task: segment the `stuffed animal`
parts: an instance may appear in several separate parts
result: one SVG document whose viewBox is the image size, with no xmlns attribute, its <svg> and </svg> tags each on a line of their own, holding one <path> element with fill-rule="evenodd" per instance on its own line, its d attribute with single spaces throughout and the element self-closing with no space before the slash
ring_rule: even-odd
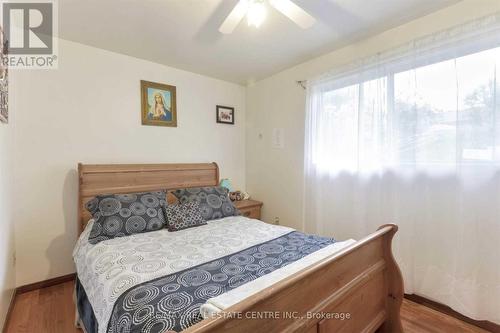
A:
<svg viewBox="0 0 500 333">
<path fill-rule="evenodd" d="M 231 201 L 239 201 L 243 200 L 243 196 L 241 191 L 234 191 L 229 193 L 229 197 Z"/>
<path fill-rule="evenodd" d="M 240 201 L 249 199 L 250 197 L 248 193 L 240 191 L 233 191 L 232 184 L 230 180 L 226 178 L 221 180 L 219 185 L 229 190 L 229 197 L 231 201 Z"/>
<path fill-rule="evenodd" d="M 250 196 L 248 193 L 240 191 L 229 192 L 229 197 L 231 201 L 239 201 L 246 200 L 250 198 Z"/>
</svg>

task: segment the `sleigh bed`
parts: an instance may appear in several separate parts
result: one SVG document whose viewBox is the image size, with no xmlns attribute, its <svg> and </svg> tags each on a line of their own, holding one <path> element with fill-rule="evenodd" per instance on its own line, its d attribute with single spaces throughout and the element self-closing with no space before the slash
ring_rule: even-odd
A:
<svg viewBox="0 0 500 333">
<path fill-rule="evenodd" d="M 403 283 L 400 271 L 392 254 L 391 243 L 398 226 L 390 224 L 382 226 L 376 231 L 360 240 L 341 244 L 329 254 L 325 251 L 334 247 L 333 240 L 326 244 L 325 238 L 303 234 L 288 228 L 271 225 L 242 217 L 228 218 L 210 223 L 203 227 L 185 230 L 177 235 L 164 231 L 156 231 L 136 237 L 128 236 L 117 242 L 110 242 L 95 248 L 85 243 L 86 225 L 93 218 L 85 209 L 85 203 L 98 195 L 140 192 L 162 189 L 173 190 L 183 188 L 216 186 L 219 182 L 219 170 L 216 163 L 185 164 L 78 165 L 79 185 L 78 223 L 81 236 L 74 254 L 75 258 L 81 256 L 77 271 L 78 276 L 76 292 L 77 322 L 87 333 L 102 332 L 120 332 L 120 326 L 143 320 L 140 316 L 147 308 L 134 308 L 135 313 L 127 314 L 127 297 L 134 292 L 139 295 L 137 289 L 155 285 L 162 290 L 167 290 L 166 283 L 177 278 L 182 274 L 191 274 L 189 270 L 203 271 L 200 267 L 214 269 L 214 263 L 232 259 L 231 254 L 244 255 L 257 252 L 278 242 L 283 243 L 303 240 L 318 248 L 324 247 L 322 256 L 312 260 L 312 253 L 289 265 L 283 264 L 273 272 L 232 290 L 227 289 L 220 297 L 233 298 L 233 303 L 205 314 L 205 319 L 182 326 L 183 332 L 197 333 L 216 332 L 367 332 L 403 332 L 399 315 L 403 294 Z M 111 245 L 122 251 L 128 251 L 126 243 L 143 244 L 145 248 L 162 247 L 169 252 L 168 244 L 181 244 L 178 238 L 193 239 L 199 244 L 206 238 L 194 238 L 224 232 L 234 234 L 239 245 L 238 251 L 211 255 L 211 261 L 201 259 L 167 276 L 153 275 L 123 286 L 125 273 L 116 277 L 111 272 L 123 253 L 106 254 Z M 243 298 L 238 290 L 253 284 L 258 287 Z M 186 309 L 199 316 L 201 303 L 186 305 Z M 110 294 L 111 285 L 114 289 L 111 305 L 106 296 Z M 105 306 L 114 311 L 107 316 L 103 315 Z M 160 331 L 158 327 L 151 324 L 149 332 Z M 265 235 L 264 239 L 251 239 L 257 235 Z M 130 322 L 119 321 L 120 318 L 130 318 Z M 198 251 L 186 246 L 186 252 Z M 167 258 L 162 258 L 162 263 L 170 264 Z M 183 293 L 191 298 L 187 288 Z M 202 290 L 213 290 L 208 285 Z M 100 273 L 103 280 L 96 280 Z M 226 250 L 232 246 L 223 245 Z M 102 301 L 96 296 L 102 294 Z M 148 303 L 148 310 L 154 306 Z M 95 318 L 109 318 L 104 321 Z M 287 269 L 289 274 L 282 274 Z M 206 303 L 201 308 L 207 309 Z"/>
</svg>

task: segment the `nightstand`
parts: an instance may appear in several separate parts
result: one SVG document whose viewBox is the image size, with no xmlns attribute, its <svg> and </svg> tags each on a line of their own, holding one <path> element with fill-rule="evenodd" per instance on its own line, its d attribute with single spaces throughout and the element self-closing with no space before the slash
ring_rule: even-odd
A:
<svg viewBox="0 0 500 333">
<path fill-rule="evenodd" d="M 237 201 L 233 202 L 234 206 L 241 212 L 242 216 L 255 219 L 260 219 L 261 215 L 261 208 L 263 204 L 262 202 L 254 200 L 240 200 L 242 201 Z"/>
</svg>

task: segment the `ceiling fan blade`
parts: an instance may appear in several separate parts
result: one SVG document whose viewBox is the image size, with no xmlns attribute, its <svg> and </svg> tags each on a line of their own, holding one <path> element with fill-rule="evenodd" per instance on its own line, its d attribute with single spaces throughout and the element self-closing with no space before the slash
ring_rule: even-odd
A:
<svg viewBox="0 0 500 333">
<path fill-rule="evenodd" d="M 290 0 L 270 0 L 270 3 L 275 9 L 279 11 L 302 28 L 306 29 L 312 26 L 316 22 L 315 18 L 310 15 L 305 11 Z"/>
<path fill-rule="evenodd" d="M 240 0 L 236 5 L 228 16 L 220 27 L 219 31 L 224 34 L 229 34 L 233 32 L 236 27 L 240 22 L 243 18 L 247 12 L 248 6 L 247 0 Z"/>
</svg>

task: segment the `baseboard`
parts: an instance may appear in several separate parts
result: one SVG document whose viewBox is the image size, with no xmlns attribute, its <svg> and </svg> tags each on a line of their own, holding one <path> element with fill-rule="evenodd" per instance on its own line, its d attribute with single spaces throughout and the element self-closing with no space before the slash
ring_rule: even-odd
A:
<svg viewBox="0 0 500 333">
<path fill-rule="evenodd" d="M 39 289 L 49 287 L 74 280 L 77 274 L 74 273 L 66 275 L 34 283 L 22 286 L 16 288 L 16 294 L 20 294 Z"/>
<path fill-rule="evenodd" d="M 15 300 L 17 293 L 17 289 L 14 289 L 10 300 L 8 309 L 6 315 L 3 325 L 2 330 L 3 333 L 6 333 L 6 329 L 8 326 L 8 325 L 11 315 L 14 305 Z"/>
<path fill-rule="evenodd" d="M 409 300 L 414 302 L 425 306 L 450 316 L 493 333 L 500 333 L 500 325 L 489 321 L 483 320 L 475 320 L 464 315 L 454 310 L 450 307 L 441 303 L 433 301 L 421 296 L 414 294 L 405 294 L 404 297 Z"/>
</svg>

